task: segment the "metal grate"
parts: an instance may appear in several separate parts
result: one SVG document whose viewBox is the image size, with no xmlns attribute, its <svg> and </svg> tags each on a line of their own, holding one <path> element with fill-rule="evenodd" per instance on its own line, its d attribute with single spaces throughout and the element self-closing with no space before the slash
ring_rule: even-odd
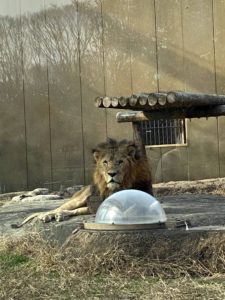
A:
<svg viewBox="0 0 225 300">
<path fill-rule="evenodd" d="M 139 130 L 144 144 L 147 145 L 162 145 L 181 144 L 185 144 L 186 142 L 186 135 L 185 120 L 181 119 L 177 119 L 173 120 L 164 120 L 144 121 L 139 123 Z"/>
</svg>

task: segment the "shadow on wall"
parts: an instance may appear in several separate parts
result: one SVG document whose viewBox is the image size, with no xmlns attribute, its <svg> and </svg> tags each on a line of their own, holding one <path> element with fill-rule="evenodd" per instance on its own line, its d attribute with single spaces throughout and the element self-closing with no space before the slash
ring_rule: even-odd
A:
<svg viewBox="0 0 225 300">
<path fill-rule="evenodd" d="M 154 176 L 154 182 L 158 183 L 159 182 L 177 181 L 180 180 L 189 180 L 188 175 L 188 161 L 187 156 L 185 160 L 183 154 L 182 156 L 180 149 L 178 148 L 171 148 L 173 149 L 169 150 L 162 154 L 158 161 Z"/>
</svg>

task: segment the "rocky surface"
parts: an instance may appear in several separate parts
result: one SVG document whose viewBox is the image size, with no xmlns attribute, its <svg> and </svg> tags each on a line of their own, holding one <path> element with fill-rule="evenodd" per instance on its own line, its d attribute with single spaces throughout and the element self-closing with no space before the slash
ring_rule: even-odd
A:
<svg viewBox="0 0 225 300">
<path fill-rule="evenodd" d="M 3 205 L 0 209 L 0 236 L 4 236 L 16 238 L 21 236 L 30 232 L 40 232 L 40 233 L 53 238 L 58 239 L 63 241 L 80 223 L 87 219 L 92 219 L 92 216 L 80 216 L 66 220 L 67 221 L 56 223 L 58 222 L 43 223 L 40 221 L 35 219 L 21 228 L 15 229 L 11 228 L 11 224 L 15 223 L 19 223 L 25 218 L 31 214 L 38 212 L 42 212 L 51 210 L 63 204 L 63 203 L 69 199 L 57 199 L 49 200 L 46 196 L 45 200 L 43 196 L 39 201 L 36 195 L 32 201 L 29 197 L 27 203 L 24 199 L 20 202 L 16 199 L 17 200 L 12 200 Z"/>
<path fill-rule="evenodd" d="M 190 182 L 179 182 L 155 185 L 156 196 L 164 208 L 169 220 L 179 219 L 184 220 L 190 220 L 191 226 L 195 229 L 224 229 L 225 223 L 225 203 L 224 188 L 225 178 L 202 181 Z M 41 221 L 35 220 L 18 229 L 11 228 L 11 223 L 20 223 L 24 218 L 33 213 L 47 211 L 57 207 L 69 199 L 61 199 L 61 195 L 51 195 L 44 193 L 44 195 L 37 195 L 30 193 L 26 193 L 22 192 L 19 196 L 18 192 L 12 200 L 7 200 L 4 205 L 0 207 L 0 236 L 7 237 L 17 238 L 30 232 L 39 232 L 47 238 L 63 242 L 70 236 L 74 229 L 78 228 L 82 222 L 90 222 L 94 220 L 94 216 L 92 215 L 74 217 L 62 222 L 52 222 L 44 224 Z M 1 195 L 1 199 L 4 199 L 4 195 Z M 6 194 L 7 199 L 11 197 Z M 26 195 L 25 197 L 21 195 Z"/>
</svg>

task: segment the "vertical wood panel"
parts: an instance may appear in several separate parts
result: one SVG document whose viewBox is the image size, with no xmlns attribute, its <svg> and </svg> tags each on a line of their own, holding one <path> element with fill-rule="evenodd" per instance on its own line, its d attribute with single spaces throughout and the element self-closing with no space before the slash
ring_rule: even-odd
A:
<svg viewBox="0 0 225 300">
<path fill-rule="evenodd" d="M 156 0 L 156 24 L 157 42 L 158 48 L 157 48 L 159 80 L 159 91 L 184 90 L 184 85 L 183 81 L 184 77 L 183 60 L 183 43 L 182 20 L 182 5 L 181 0 L 176 1 L 172 0 Z M 180 180 L 188 180 L 188 168 L 187 151 L 186 147 L 164 147 L 160 150 L 162 155 L 161 160 L 158 164 L 157 170 L 161 164 L 162 168 L 162 181 L 176 180 L 180 177 Z"/>
<path fill-rule="evenodd" d="M 129 21 L 130 43 L 131 63 L 132 93 L 149 92 L 153 91 L 153 92 L 157 91 L 157 72 L 156 49 L 155 26 L 155 20 L 154 1 L 144 0 L 139 1 L 133 0 L 128 1 L 129 7 Z M 155 174 L 160 156 L 160 149 L 155 148 L 147 152 L 151 167 L 152 171 L 153 180 L 155 180 Z"/>
<path fill-rule="evenodd" d="M 212 6 L 212 0 L 201 0 L 197 1 L 189 0 L 185 0 L 183 3 L 183 22 L 184 44 L 184 57 L 185 77 L 186 90 L 207 93 L 215 93 L 215 88 L 214 58 L 213 35 Z M 190 122 L 188 130 L 189 142 L 189 160 L 190 178 L 191 180 L 204 178 L 219 177 L 217 133 L 217 121 L 214 117 L 208 120 L 198 119 L 194 119 Z"/>
<path fill-rule="evenodd" d="M 20 7 L 20 0 L 8 0 L 6 1 L 1 1 L 0 12 L 0 30 L 1 34 L 0 45 L 0 127 L 0 192 L 13 191 L 27 188 L 27 173 L 26 150 L 26 136 L 24 103 L 23 90 L 23 83 L 22 60 Z"/>
<path fill-rule="evenodd" d="M 214 23 L 214 33 L 215 49 L 216 71 L 216 90 L 218 94 L 225 94 L 225 63 L 224 65 L 225 59 L 225 21 L 224 17 L 225 13 L 225 0 L 217 0 L 213 1 Z M 225 176 L 225 137 L 224 133 L 225 121 L 225 117 L 218 117 L 218 135 L 219 139 L 218 142 L 219 148 L 220 170 L 220 176 L 223 177 Z"/>
<path fill-rule="evenodd" d="M 42 186 L 51 181 L 51 164 L 50 141 L 49 106 L 48 97 L 47 63 L 46 57 L 43 48 L 43 37 L 41 33 L 45 27 L 45 22 L 44 1 L 31 0 L 28 2 L 23 0 L 21 3 L 22 23 L 23 49 L 24 84 L 26 115 L 27 149 L 28 171 L 28 183 L 29 189 Z"/>
<path fill-rule="evenodd" d="M 181 0 L 176 1 L 172 0 L 156 0 L 156 24 L 158 60 L 159 84 L 159 91 L 179 90 L 183 90 L 184 86 L 183 81 L 184 76 L 183 63 L 183 48 L 182 25 Z"/>
<path fill-rule="evenodd" d="M 128 0 L 121 1 L 119 0 L 102 0 L 103 10 L 103 21 L 104 43 L 105 70 L 106 86 L 106 95 L 131 95 L 131 70 L 130 66 L 131 62 L 130 51 L 130 34 L 128 24 Z M 131 124 L 117 124 L 115 115 L 116 117 L 117 110 L 111 109 L 107 109 L 107 135 L 110 137 L 116 137 L 120 139 L 128 138 L 132 138 L 132 129 Z"/>
<path fill-rule="evenodd" d="M 94 99 L 100 95 L 104 95 L 105 91 L 104 82 L 104 69 L 103 65 L 102 24 L 101 5 L 101 1 L 97 0 L 79 0 L 79 7 L 78 5 L 80 19 L 79 23 L 80 31 L 80 56 L 81 68 L 82 90 L 82 113 L 84 133 L 84 143 L 85 165 L 85 179 L 86 183 L 90 183 L 93 166 L 93 158 L 90 150 L 95 147 L 98 143 L 103 142 L 106 138 L 106 113 L 104 109 L 99 109 L 94 106 Z"/>
<path fill-rule="evenodd" d="M 77 4 L 74 0 L 72 5 L 70 1 L 66 1 L 46 0 L 46 19 L 45 42 L 45 49 L 47 54 L 49 77 L 49 85 L 51 132 L 52 156 L 53 182 L 55 182 L 54 188 L 58 188 L 61 184 L 65 185 L 80 184 L 84 182 L 83 131 L 81 98 L 80 85 L 79 52 L 78 47 L 79 43 Z"/>
<path fill-rule="evenodd" d="M 132 90 L 133 94 L 134 93 L 157 91 L 157 73 L 156 50 L 155 26 L 154 0 L 141 0 L 139 1 L 131 0 L 127 3 L 129 3 L 129 21 L 130 43 L 131 60 Z"/>
</svg>

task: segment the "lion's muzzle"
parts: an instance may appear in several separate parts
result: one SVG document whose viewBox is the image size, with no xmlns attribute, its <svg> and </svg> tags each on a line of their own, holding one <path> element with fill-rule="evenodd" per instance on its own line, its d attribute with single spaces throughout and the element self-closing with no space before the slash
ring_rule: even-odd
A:
<svg viewBox="0 0 225 300">
<path fill-rule="evenodd" d="M 119 188 L 120 188 L 121 183 L 119 179 L 118 178 L 118 173 L 114 171 L 111 171 L 107 173 L 107 187 L 111 190 L 115 190 Z"/>
</svg>

